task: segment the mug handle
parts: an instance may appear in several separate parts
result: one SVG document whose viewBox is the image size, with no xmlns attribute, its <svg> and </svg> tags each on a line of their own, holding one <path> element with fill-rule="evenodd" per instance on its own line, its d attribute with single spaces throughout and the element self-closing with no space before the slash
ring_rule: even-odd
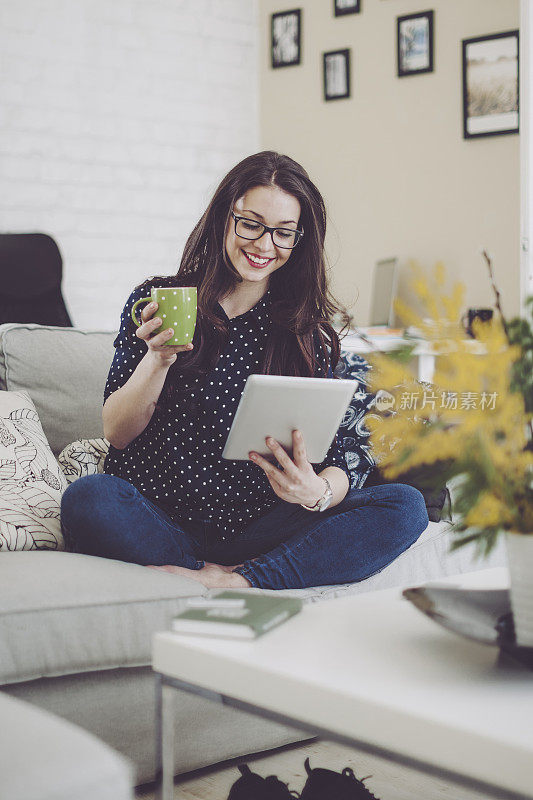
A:
<svg viewBox="0 0 533 800">
<path fill-rule="evenodd" d="M 133 306 L 131 312 L 132 319 L 136 326 L 139 327 L 144 323 L 138 321 L 135 314 L 135 310 L 140 303 L 152 302 L 151 296 L 146 298 L 142 298 L 136 301 Z"/>
</svg>

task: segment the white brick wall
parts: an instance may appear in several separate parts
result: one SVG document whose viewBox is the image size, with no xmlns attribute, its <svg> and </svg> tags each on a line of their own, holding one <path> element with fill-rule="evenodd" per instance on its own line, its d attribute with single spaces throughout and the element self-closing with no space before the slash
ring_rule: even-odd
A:
<svg viewBox="0 0 533 800">
<path fill-rule="evenodd" d="M 47 232 L 58 242 L 64 261 L 63 291 L 75 327 L 116 329 L 122 305 L 132 288 L 149 275 L 174 273 L 185 241 L 221 176 L 242 157 L 259 150 L 257 0 L 0 0 L 0 232 Z"/>
</svg>

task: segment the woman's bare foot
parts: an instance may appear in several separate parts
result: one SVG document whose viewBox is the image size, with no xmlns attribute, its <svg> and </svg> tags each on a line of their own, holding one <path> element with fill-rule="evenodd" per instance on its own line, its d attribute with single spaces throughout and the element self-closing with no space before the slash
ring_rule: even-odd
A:
<svg viewBox="0 0 533 800">
<path fill-rule="evenodd" d="M 248 580 L 238 573 L 232 571 L 235 567 L 241 565 L 225 566 L 207 562 L 204 567 L 199 570 L 195 570 L 173 565 L 166 565 L 158 566 L 148 565 L 149 568 L 167 572 L 189 578 L 198 582 L 209 588 L 250 588 L 251 584 Z"/>
</svg>

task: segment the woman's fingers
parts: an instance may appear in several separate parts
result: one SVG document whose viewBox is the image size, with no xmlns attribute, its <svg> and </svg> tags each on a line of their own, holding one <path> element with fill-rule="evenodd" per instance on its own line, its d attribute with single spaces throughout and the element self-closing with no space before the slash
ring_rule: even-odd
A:
<svg viewBox="0 0 533 800">
<path fill-rule="evenodd" d="M 139 338 L 143 339 L 150 348 L 158 352 L 163 352 L 170 355 L 193 349 L 193 343 L 181 345 L 170 346 L 166 344 L 174 335 L 175 331 L 171 328 L 163 330 L 156 335 L 152 335 L 162 324 L 162 319 L 158 316 L 154 317 L 159 305 L 155 302 L 151 302 L 142 309 L 141 314 L 142 325 L 136 329 L 136 333 Z"/>
<path fill-rule="evenodd" d="M 141 312 L 141 319 L 144 323 L 151 318 L 158 308 L 158 304 L 156 302 L 152 302 L 144 307 Z M 161 322 L 158 323 L 161 324 Z"/>
<path fill-rule="evenodd" d="M 274 481 L 280 488 L 285 489 L 284 483 L 286 483 L 285 474 L 263 457 L 255 452 L 250 455 L 251 460 L 263 469 L 268 478 Z"/>
<path fill-rule="evenodd" d="M 277 495 L 288 502 L 312 504 L 315 500 L 317 495 L 317 482 L 323 493 L 323 481 L 316 475 L 312 466 L 307 459 L 305 443 L 302 433 L 294 429 L 292 436 L 294 462 L 289 456 L 281 445 L 269 436 L 266 440 L 267 445 L 276 458 L 281 468 L 279 469 L 255 451 L 250 451 L 249 456 L 251 460 L 263 469 L 271 486 Z"/>
<path fill-rule="evenodd" d="M 137 329 L 137 336 L 145 342 L 151 350 L 159 352 L 164 352 L 168 355 L 175 353 L 181 353 L 186 350 L 192 350 L 193 346 L 192 341 L 188 344 L 168 345 L 167 343 L 174 335 L 174 330 L 171 328 L 167 328 L 154 336 L 151 334 L 161 326 L 162 321 L 158 316 L 153 319 L 150 319 Z"/>
<path fill-rule="evenodd" d="M 289 477 L 297 478 L 297 468 L 292 460 L 284 449 L 276 440 L 271 437 L 266 437 L 266 444 L 274 455 L 281 466 Z"/>
<path fill-rule="evenodd" d="M 154 336 L 150 336 L 149 340 L 151 345 L 157 347 L 163 346 L 173 337 L 174 333 L 174 329 L 165 329 Z M 152 332 L 156 329 L 162 324 L 162 320 L 153 320 L 156 324 L 150 328 L 150 332 Z"/>
<path fill-rule="evenodd" d="M 162 323 L 161 317 L 153 317 L 158 308 L 158 303 L 153 302 L 142 308 L 140 316 L 141 320 L 141 324 L 137 329 L 137 334 L 142 338 L 146 338 L 147 332 L 151 332 L 155 328 L 159 327 Z"/>
<path fill-rule="evenodd" d="M 152 317 L 157 309 L 157 303 L 149 304 L 149 305 L 142 309 L 141 314 L 141 318 L 142 324 L 137 328 L 136 333 L 139 338 L 146 340 L 154 330 L 158 328 L 162 323 L 162 319 L 159 317 Z"/>
<path fill-rule="evenodd" d="M 157 303 L 151 303 L 142 310 L 141 315 L 143 323 L 136 331 L 136 335 L 143 340 L 144 340 L 150 349 L 170 355 L 193 349 L 192 343 L 181 345 L 176 345 L 170 346 L 166 344 L 174 335 L 174 330 L 170 328 L 164 330 L 156 335 L 152 335 L 162 324 L 162 318 L 153 315 L 157 309 Z"/>
<path fill-rule="evenodd" d="M 149 347 L 158 352 L 163 352 L 167 354 L 179 353 L 185 351 L 189 351 L 194 348 L 192 343 L 182 345 L 167 345 L 166 342 L 171 339 L 174 334 L 173 330 L 169 334 L 165 331 L 156 336 L 147 340 L 147 343 Z"/>
<path fill-rule="evenodd" d="M 298 430 L 293 430 L 292 434 L 293 448 L 293 454 L 294 460 L 297 466 L 304 469 L 310 465 L 307 458 L 306 446 L 302 432 Z"/>
</svg>

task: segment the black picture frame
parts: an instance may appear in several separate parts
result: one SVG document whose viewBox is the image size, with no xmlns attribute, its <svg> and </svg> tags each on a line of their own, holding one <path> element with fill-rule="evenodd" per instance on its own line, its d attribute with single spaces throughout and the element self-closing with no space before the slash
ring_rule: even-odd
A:
<svg viewBox="0 0 533 800">
<path fill-rule="evenodd" d="M 434 10 L 410 14 L 397 18 L 397 73 L 398 77 L 417 75 L 433 72 L 434 68 Z"/>
<path fill-rule="evenodd" d="M 342 49 L 323 53 L 323 94 L 325 102 L 335 100 L 346 99 L 351 96 L 350 59 L 350 49 Z"/>
<path fill-rule="evenodd" d="M 336 17 L 359 13 L 361 12 L 361 0 L 333 0 L 334 16 Z"/>
<path fill-rule="evenodd" d="M 301 65 L 301 46 L 302 14 L 301 8 L 287 11 L 278 12 L 271 15 L 271 65 L 273 69 Z"/>
<path fill-rule="evenodd" d="M 464 39 L 462 43 L 463 130 L 463 138 L 467 139 L 519 133 L 519 120 L 520 114 L 519 99 L 520 95 L 519 54 L 519 33 L 517 29 L 500 33 Z"/>
</svg>

